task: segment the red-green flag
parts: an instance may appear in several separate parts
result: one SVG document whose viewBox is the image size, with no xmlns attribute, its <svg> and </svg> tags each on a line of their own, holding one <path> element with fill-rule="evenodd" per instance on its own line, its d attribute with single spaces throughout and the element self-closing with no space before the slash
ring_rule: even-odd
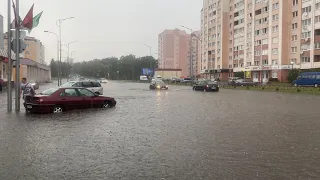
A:
<svg viewBox="0 0 320 180">
<path fill-rule="evenodd" d="M 41 12 L 34 17 L 33 19 L 33 23 L 31 24 L 33 24 L 32 29 L 31 29 L 30 28 L 29 33 L 32 32 L 30 31 L 39 25 L 40 19 L 42 15 L 43 11 Z"/>
<path fill-rule="evenodd" d="M 33 25 L 33 10 L 34 4 L 33 4 L 29 11 L 24 19 L 22 23 L 22 26 L 30 30 L 32 29 Z"/>
</svg>

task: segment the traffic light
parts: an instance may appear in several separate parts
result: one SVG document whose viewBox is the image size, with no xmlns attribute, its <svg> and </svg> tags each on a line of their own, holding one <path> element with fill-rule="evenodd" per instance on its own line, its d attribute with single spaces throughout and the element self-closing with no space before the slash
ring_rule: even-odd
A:
<svg viewBox="0 0 320 180">
<path fill-rule="evenodd" d="M 25 40 L 20 39 L 19 53 L 20 53 L 24 52 L 27 46 L 24 41 Z M 11 48 L 15 53 L 16 45 L 16 39 L 13 39 L 11 42 Z"/>
</svg>

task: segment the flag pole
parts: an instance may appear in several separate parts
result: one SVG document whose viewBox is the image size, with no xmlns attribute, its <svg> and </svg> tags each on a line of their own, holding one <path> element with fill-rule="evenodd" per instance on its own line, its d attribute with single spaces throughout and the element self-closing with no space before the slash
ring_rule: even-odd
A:
<svg viewBox="0 0 320 180">
<path fill-rule="evenodd" d="M 15 80 L 16 84 L 15 91 L 15 108 L 16 112 L 20 112 L 20 60 L 19 56 L 20 34 L 20 20 L 18 20 L 18 22 L 16 26 L 16 46 L 15 52 L 16 58 L 16 64 L 15 62 L 16 68 L 16 75 Z M 19 14 L 19 0 L 16 0 L 16 17 L 20 17 Z"/>
<path fill-rule="evenodd" d="M 11 81 L 12 73 L 12 68 L 11 51 L 11 0 L 8 0 L 8 17 L 7 15 L 8 21 L 7 39 L 7 49 L 8 67 L 8 75 L 7 80 L 8 78 L 7 89 L 7 111 L 10 112 L 12 111 L 12 85 Z"/>
</svg>

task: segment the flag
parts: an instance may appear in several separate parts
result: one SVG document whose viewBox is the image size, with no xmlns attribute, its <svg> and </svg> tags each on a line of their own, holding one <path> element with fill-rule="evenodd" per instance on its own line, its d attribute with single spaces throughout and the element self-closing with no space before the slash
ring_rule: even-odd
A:
<svg viewBox="0 0 320 180">
<path fill-rule="evenodd" d="M 33 4 L 26 16 L 22 22 L 22 26 L 30 30 L 32 29 L 33 25 L 33 10 L 34 4 Z"/>
<path fill-rule="evenodd" d="M 43 12 L 43 11 L 37 15 L 33 18 L 33 22 L 32 25 L 33 25 L 31 29 L 29 30 L 29 34 L 30 33 L 32 29 L 38 26 L 39 24 L 40 19 Z"/>
</svg>

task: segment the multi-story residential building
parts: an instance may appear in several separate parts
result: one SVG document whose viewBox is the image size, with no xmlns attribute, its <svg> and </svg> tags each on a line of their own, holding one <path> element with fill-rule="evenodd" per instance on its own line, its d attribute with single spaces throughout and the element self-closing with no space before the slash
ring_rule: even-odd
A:
<svg viewBox="0 0 320 180">
<path fill-rule="evenodd" d="M 203 5 L 201 21 L 202 45 L 202 51 L 201 68 L 203 75 L 207 75 L 210 69 L 214 69 L 215 72 L 221 70 L 222 74 L 224 68 L 229 69 L 228 76 L 233 76 L 233 72 L 251 72 L 245 75 L 254 81 L 261 82 L 265 82 L 272 78 L 276 78 L 281 81 L 286 81 L 288 72 L 292 68 L 309 69 L 320 68 L 320 1 L 314 0 L 204 0 Z M 227 57 L 222 53 L 222 66 L 218 67 L 218 58 L 220 57 L 217 52 L 220 47 L 222 52 L 227 52 Z M 228 11 L 228 17 L 224 14 Z M 218 18 L 221 17 L 223 24 Z M 225 63 L 228 67 L 223 66 Z M 215 77 L 218 77 L 215 73 Z M 222 40 L 227 39 L 227 41 Z"/>
<path fill-rule="evenodd" d="M 196 75 L 200 74 L 199 65 L 199 64 L 201 57 L 201 31 L 195 31 L 191 33 L 191 45 L 190 52 L 192 52 L 192 58 L 189 60 L 193 62 L 192 63 L 190 66 L 189 72 L 191 77 L 195 77 Z M 190 70 L 191 69 L 193 70 Z"/>
<path fill-rule="evenodd" d="M 175 30 L 164 30 L 158 37 L 158 67 L 161 69 L 181 69 L 182 71 L 181 75 L 184 76 L 189 76 L 190 74 L 190 51 L 189 47 L 190 41 L 190 34 L 187 34 L 185 31 L 177 29 L 173 29 Z"/>
<path fill-rule="evenodd" d="M 203 8 L 201 11 L 201 37 L 202 47 L 201 45 L 202 56 L 200 65 L 201 73 L 204 78 L 218 78 L 224 80 L 228 79 L 229 69 L 230 68 L 228 58 L 229 53 L 228 49 L 229 39 L 229 6 L 230 2 L 226 0 L 203 0 Z"/>
</svg>

